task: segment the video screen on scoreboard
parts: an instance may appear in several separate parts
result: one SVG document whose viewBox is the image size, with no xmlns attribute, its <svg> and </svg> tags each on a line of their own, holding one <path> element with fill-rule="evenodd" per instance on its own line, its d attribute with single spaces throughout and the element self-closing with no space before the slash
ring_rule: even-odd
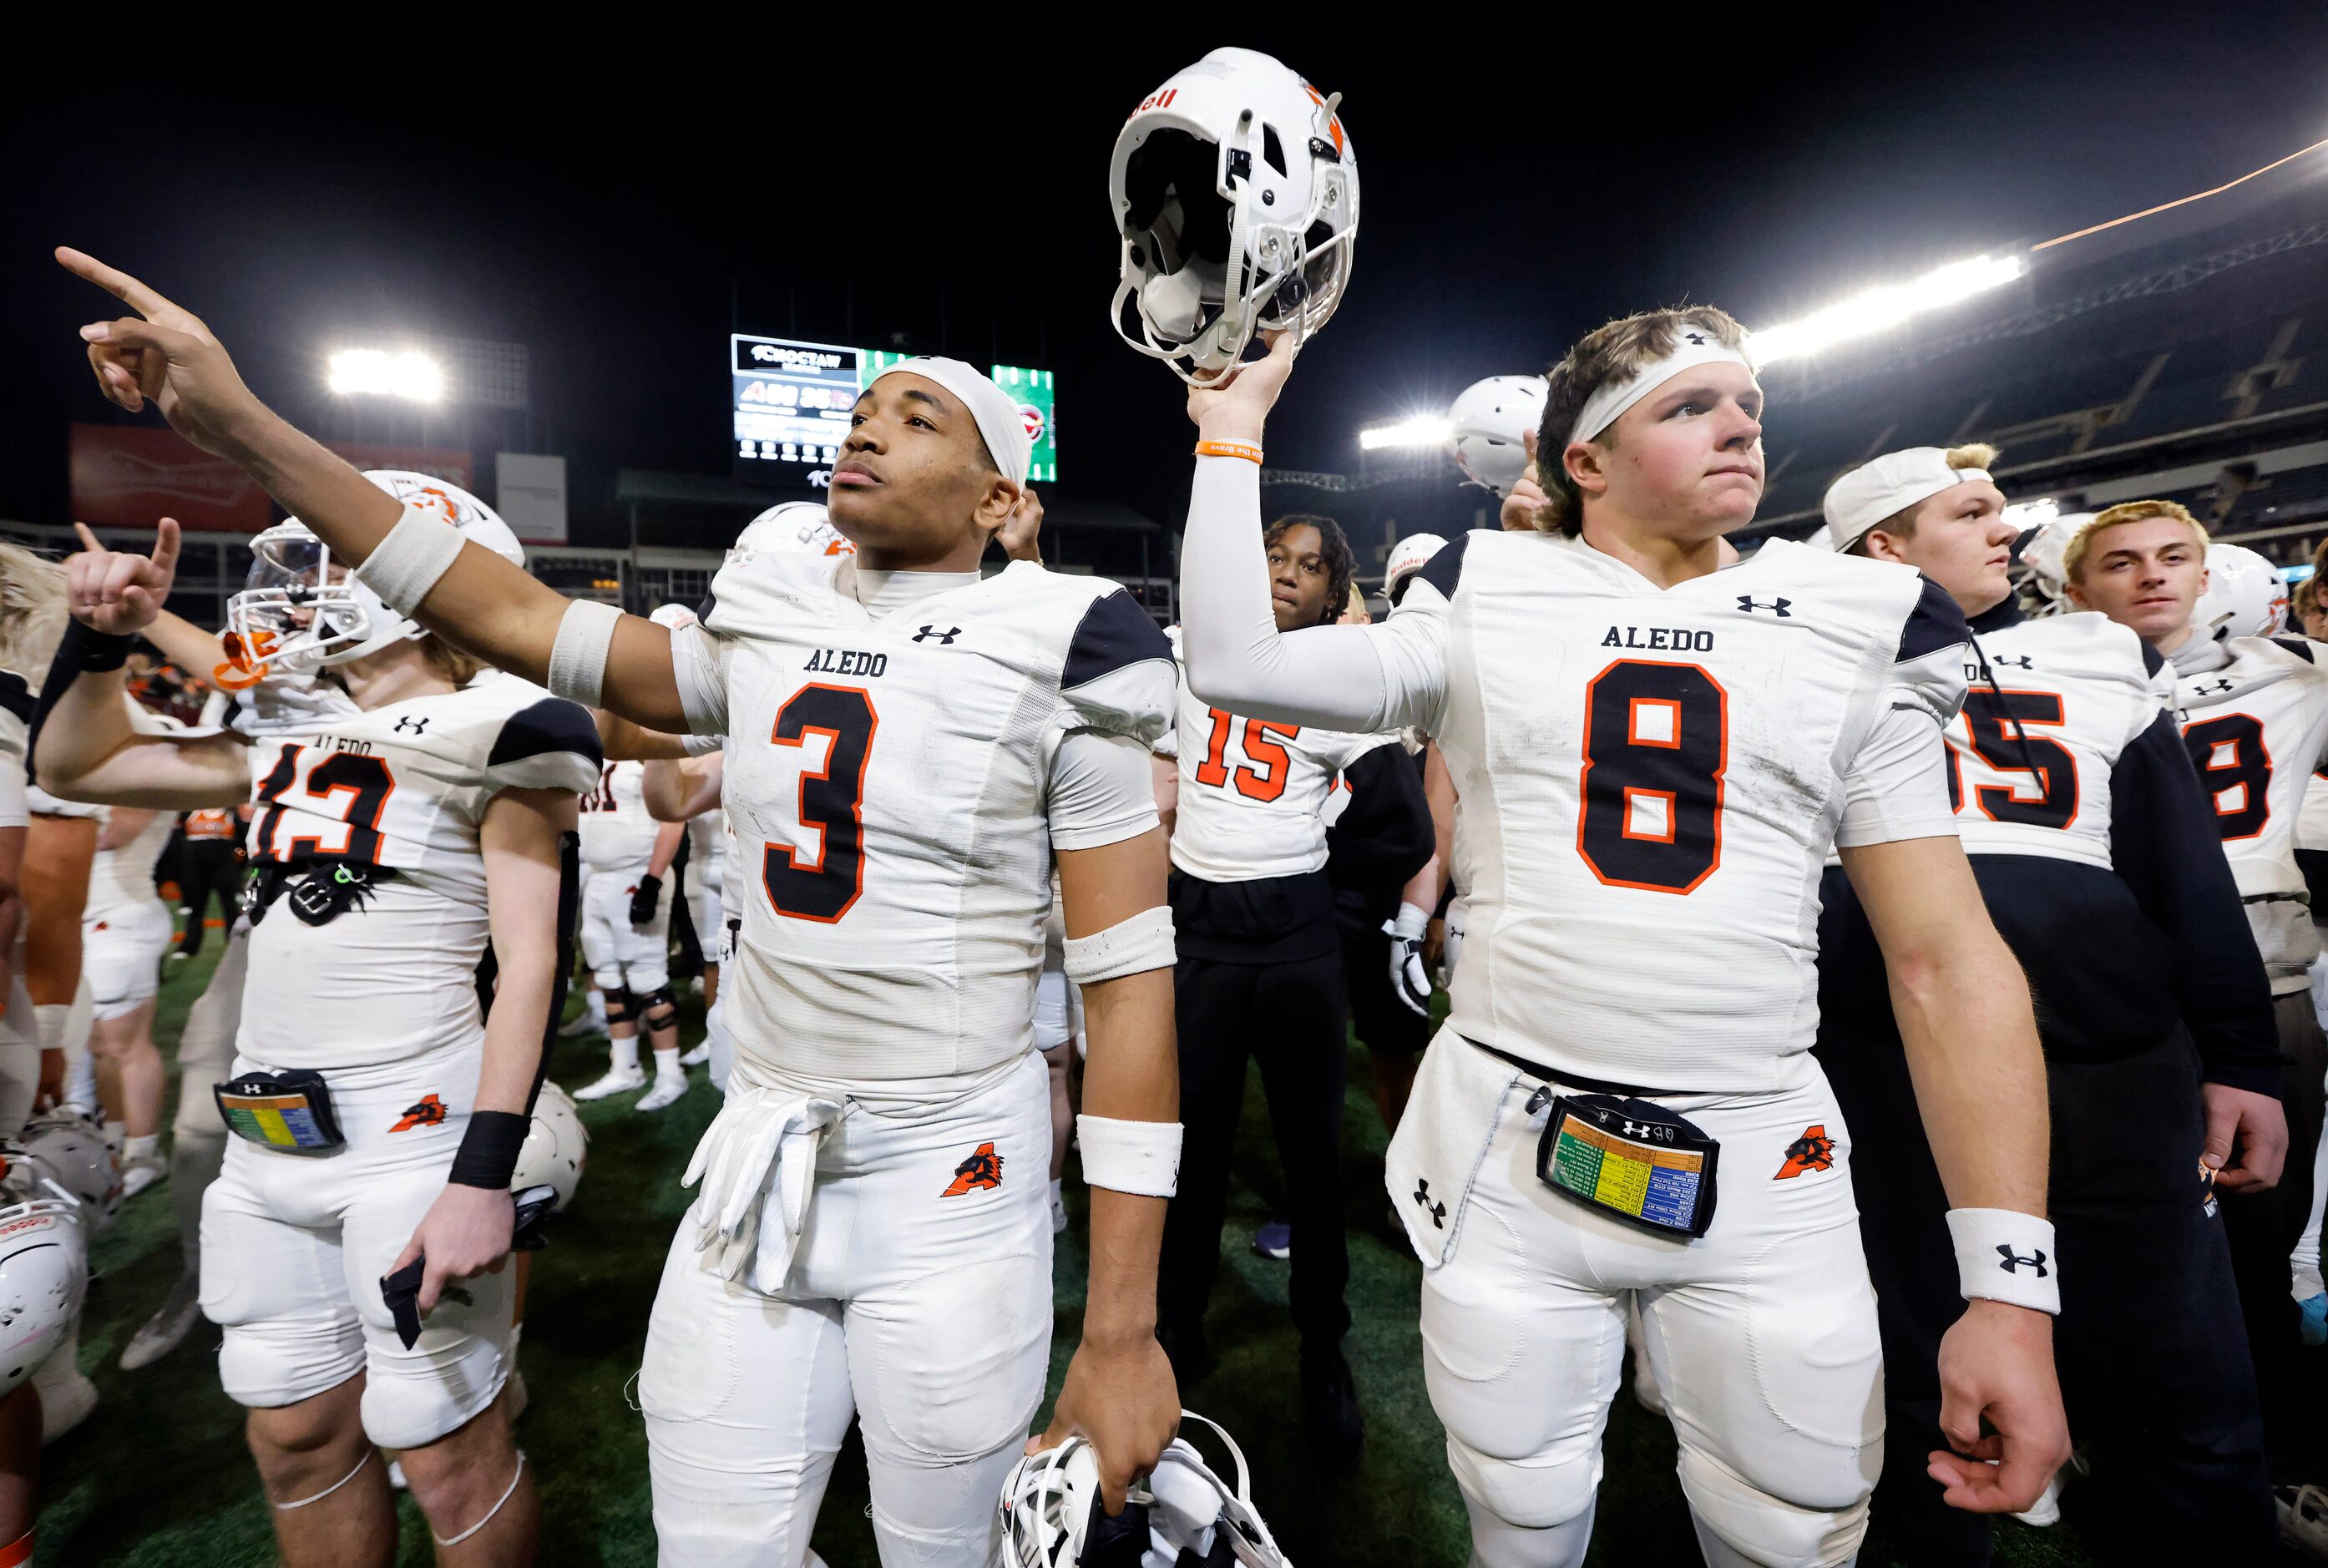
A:
<svg viewBox="0 0 2328 1568">
<path fill-rule="evenodd" d="M 894 351 L 862 349 L 738 333 L 730 335 L 733 385 L 733 450 L 737 478 L 750 482 L 824 487 L 857 396 L 881 372 L 913 356 Z M 1028 478 L 1045 484 L 1057 480 L 1055 388 L 1052 371 L 995 364 L 990 371 L 998 385 L 1016 400 L 1032 445 Z"/>
</svg>

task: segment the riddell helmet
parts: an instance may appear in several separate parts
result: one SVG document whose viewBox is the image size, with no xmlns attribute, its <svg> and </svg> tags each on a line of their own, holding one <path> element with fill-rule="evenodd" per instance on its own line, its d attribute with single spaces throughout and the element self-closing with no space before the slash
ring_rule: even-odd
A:
<svg viewBox="0 0 2328 1568">
<path fill-rule="evenodd" d="M 1447 542 L 1443 537 L 1435 533 L 1419 532 L 1401 538 L 1392 547 L 1386 559 L 1383 591 L 1385 596 L 1395 600 L 1403 583 L 1444 548 Z"/>
<path fill-rule="evenodd" d="M 555 1083 L 544 1080 L 537 1097 L 530 1123 L 514 1168 L 511 1187 L 512 1193 L 547 1185 L 557 1192 L 556 1208 L 562 1211 L 569 1205 L 578 1184 L 585 1161 L 587 1135 L 572 1099 Z"/>
<path fill-rule="evenodd" d="M 123 1181 L 118 1158 L 89 1121 L 70 1112 L 55 1112 L 27 1122 L 13 1145 L 1 1145 L 0 1194 L 15 1200 L 68 1197 L 79 1204 L 83 1235 L 94 1235 L 112 1221 L 122 1199 Z"/>
<path fill-rule="evenodd" d="M 246 690 L 271 673 L 302 674 L 346 662 L 427 634 L 418 624 L 390 608 L 352 573 L 333 561 L 329 547 L 295 518 L 260 531 L 252 540 L 253 563 L 244 588 L 229 599 L 226 643 L 230 661 L 215 671 L 217 683 L 230 690 Z M 490 507 L 453 483 L 407 470 L 367 471 L 366 478 L 409 507 L 441 518 L 468 539 L 522 567 L 525 553 L 513 533 Z"/>
<path fill-rule="evenodd" d="M 14 1391 L 60 1346 L 74 1324 L 84 1298 L 88 1272 L 83 1226 L 79 1205 L 69 1199 L 45 1196 L 0 1208 L 0 1395 Z"/>
<path fill-rule="evenodd" d="M 1000 1500 L 1006 1568 L 1061 1568 L 1097 1562 L 1236 1563 L 1244 1568 L 1292 1568 L 1250 1501 L 1248 1472 L 1242 1452 L 1218 1424 L 1184 1410 L 1184 1422 L 1200 1422 L 1218 1435 L 1234 1462 L 1234 1487 L 1222 1480 L 1185 1438 L 1176 1439 L 1144 1481 L 1134 1485 L 1122 1514 L 1110 1519 L 1103 1512 L 1095 1452 L 1081 1436 L 1018 1461 L 1006 1480 Z"/>
<path fill-rule="evenodd" d="M 856 548 L 831 521 L 825 506 L 809 502 L 786 502 L 765 510 L 747 522 L 727 554 L 729 560 L 762 551 L 806 553 L 825 556 L 853 555 Z"/>
<path fill-rule="evenodd" d="M 1253 51 L 1224 47 L 1179 72 L 1141 102 L 1117 136 L 1109 175 L 1111 211 L 1122 238 L 1120 285 L 1111 308 L 1116 331 L 1137 351 L 1165 361 L 1191 385 L 1211 385 L 1230 374 L 1256 330 L 1289 330 L 1298 342 L 1323 327 L 1347 288 L 1358 217 L 1359 185 L 1350 141 L 1336 112 L 1340 95 L 1324 96 L 1277 60 Z"/>
<path fill-rule="evenodd" d="M 2286 628 L 2291 596 L 2276 566 L 2258 552 L 2237 544 L 2210 543 L 2207 549 L 2208 583 L 2194 606 L 2192 626 L 2204 637 L 2250 637 L 2276 635 Z"/>
<path fill-rule="evenodd" d="M 1453 439 L 1455 460 L 1468 480 L 1507 498 L 1525 473 L 1528 462 L 1524 443 L 1525 434 L 1538 428 L 1548 396 L 1548 381 L 1541 376 L 1497 375 L 1475 382 L 1457 397 L 1448 417 Z"/>
</svg>

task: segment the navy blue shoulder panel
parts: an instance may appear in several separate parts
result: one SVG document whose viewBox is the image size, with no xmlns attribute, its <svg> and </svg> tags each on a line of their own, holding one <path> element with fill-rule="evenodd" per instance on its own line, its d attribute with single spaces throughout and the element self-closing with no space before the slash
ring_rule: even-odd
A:
<svg viewBox="0 0 2328 1568">
<path fill-rule="evenodd" d="M 2165 663 L 2164 657 L 2146 640 L 2139 640 L 2146 675 L 2156 675 Z"/>
<path fill-rule="evenodd" d="M 29 721 L 36 705 L 35 695 L 23 677 L 13 671 L 0 670 L 0 709 L 10 713 L 20 719 Z"/>
<path fill-rule="evenodd" d="M 1164 633 L 1128 593 L 1120 587 L 1096 596 L 1085 610 L 1070 643 L 1060 681 L 1061 690 L 1073 690 L 1123 668 L 1151 660 L 1172 661 L 1172 650 Z"/>
<path fill-rule="evenodd" d="M 2286 650 L 2300 656 L 2307 662 L 2317 662 L 2310 641 L 2304 638 L 2275 637 L 2271 640 Z"/>
<path fill-rule="evenodd" d="M 1450 602 L 1455 596 L 1468 540 L 1475 530 L 1467 530 L 1458 534 L 1418 570 L 1417 577 L 1428 582 Z"/>
<path fill-rule="evenodd" d="M 1950 647 L 1962 645 L 1971 639 L 1964 615 L 1954 598 L 1936 583 L 1923 577 L 1920 597 L 1905 622 L 1894 662 L 1908 662 Z"/>
<path fill-rule="evenodd" d="M 588 758 L 595 765 L 604 763 L 598 733 L 587 709 L 568 699 L 547 696 L 512 715 L 503 722 L 487 760 L 488 768 L 556 751 L 572 752 Z"/>
</svg>

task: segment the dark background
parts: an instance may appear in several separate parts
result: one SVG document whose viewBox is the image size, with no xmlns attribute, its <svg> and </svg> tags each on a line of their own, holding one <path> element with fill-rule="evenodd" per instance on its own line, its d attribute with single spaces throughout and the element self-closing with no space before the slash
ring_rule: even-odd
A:
<svg viewBox="0 0 2328 1568">
<path fill-rule="evenodd" d="M 1056 371 L 1065 491 L 1178 522 L 1187 460 L 1178 381 L 1117 343 L 1103 318 L 1117 265 L 1104 182 L 1112 136 L 1131 106 L 1203 45 L 1121 42 L 1122 33 L 1187 33 L 1111 12 L 1104 28 L 1024 17 L 1018 32 L 936 38 L 922 14 L 874 7 L 815 23 L 757 22 L 654 43 L 578 33 L 572 12 L 524 34 L 414 25 L 428 41 L 308 49 L 215 38 L 60 34 L 22 51 L 0 116 L 0 519 L 66 521 L 66 425 L 119 419 L 89 383 L 72 329 L 111 312 L 47 259 L 52 243 L 74 243 L 138 274 L 209 319 L 261 394 L 324 435 L 466 445 L 446 417 L 353 413 L 322 394 L 319 349 L 334 334 L 401 331 L 524 342 L 533 352 L 530 430 L 473 442 L 568 456 L 575 543 L 618 542 L 615 468 L 728 472 L 728 331 L 938 350 Z M 1245 31 L 1343 101 L 1364 183 L 1353 292 L 1310 351 L 1271 434 L 1272 467 L 1352 470 L 1360 426 L 1445 402 L 1480 374 L 1540 368 L 1582 329 L 1649 304 L 1709 299 L 1762 324 L 1986 247 L 2043 239 L 2215 184 L 2328 135 L 2328 6 L 1901 7 L 1890 18 L 1843 22 L 1826 8 L 1520 10 L 1500 35 L 1478 14 Z"/>
</svg>

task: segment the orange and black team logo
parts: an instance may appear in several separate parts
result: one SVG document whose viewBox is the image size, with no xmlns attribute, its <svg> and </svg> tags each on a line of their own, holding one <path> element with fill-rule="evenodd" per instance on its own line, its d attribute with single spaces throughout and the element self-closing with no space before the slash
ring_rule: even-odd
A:
<svg viewBox="0 0 2328 1568">
<path fill-rule="evenodd" d="M 449 1113 L 438 1094 L 432 1093 L 423 1097 L 419 1102 L 407 1108 L 400 1118 L 390 1129 L 390 1132 L 401 1132 L 418 1127 L 436 1127 L 445 1123 Z"/>
<path fill-rule="evenodd" d="M 1834 1163 L 1835 1141 L 1826 1134 L 1823 1123 L 1807 1127 L 1803 1135 L 1789 1145 L 1785 1160 L 1774 1179 L 1788 1179 L 1810 1171 L 1830 1170 Z"/>
<path fill-rule="evenodd" d="M 942 1194 L 943 1198 L 961 1196 L 972 1190 L 998 1188 L 1001 1185 L 1003 1157 L 996 1153 L 993 1142 L 988 1141 L 957 1165 L 952 1182 Z"/>
</svg>

